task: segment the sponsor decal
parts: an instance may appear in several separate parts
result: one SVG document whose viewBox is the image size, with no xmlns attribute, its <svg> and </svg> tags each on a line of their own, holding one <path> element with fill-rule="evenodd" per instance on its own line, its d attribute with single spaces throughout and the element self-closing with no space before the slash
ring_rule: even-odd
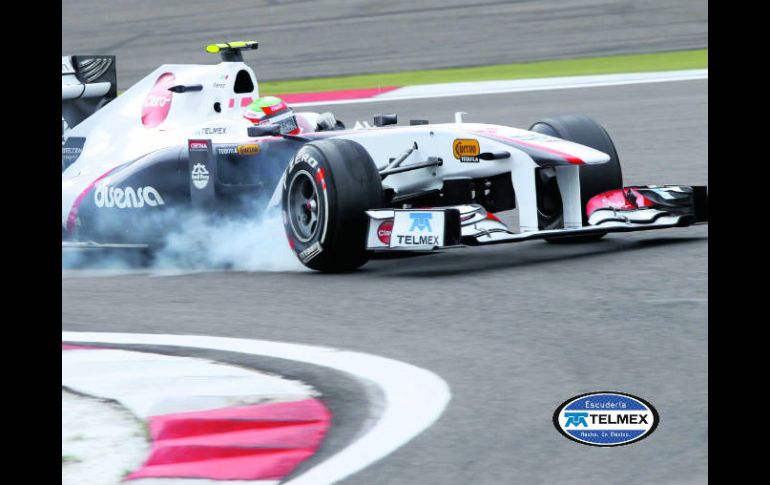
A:
<svg viewBox="0 0 770 485">
<path fill-rule="evenodd" d="M 237 154 L 238 152 L 237 148 L 234 146 L 227 146 L 223 147 L 218 147 L 217 149 L 217 153 L 221 155 L 228 155 Z"/>
<path fill-rule="evenodd" d="M 480 153 L 480 148 L 478 140 L 474 139 L 455 139 L 453 143 L 453 151 L 454 157 L 462 162 L 472 162 L 476 163 L 480 161 L 478 157 Z"/>
<path fill-rule="evenodd" d="M 209 172 L 205 166 L 200 163 L 196 163 L 191 171 L 191 179 L 194 186 L 198 189 L 204 189 L 208 185 L 210 176 Z"/>
<path fill-rule="evenodd" d="M 204 141 L 200 141 L 190 140 L 189 143 L 189 150 L 198 151 L 204 151 L 208 150 L 208 142 Z"/>
<path fill-rule="evenodd" d="M 85 137 L 69 137 L 62 143 L 62 163 L 65 167 L 70 165 L 78 159 L 82 152 L 86 139 Z"/>
<path fill-rule="evenodd" d="M 647 401 L 631 394 L 607 391 L 583 394 L 569 399 L 557 408 L 553 416 L 554 427 L 564 436 L 579 443 L 594 446 L 609 447 L 627 445 L 647 437 L 658 427 L 659 417 L 656 409 Z"/>
<path fill-rule="evenodd" d="M 237 153 L 240 155 L 255 155 L 260 153 L 261 148 L 259 144 L 245 144 L 237 146 Z"/>
<path fill-rule="evenodd" d="M 440 242 L 437 236 L 433 235 L 397 235 L 398 241 L 398 246 L 431 246 L 431 247 L 440 245 Z"/>
<path fill-rule="evenodd" d="M 319 165 L 317 161 L 313 157 L 306 153 L 300 153 L 291 160 L 288 167 L 287 172 L 290 172 L 297 163 L 306 163 L 310 165 L 314 169 Z"/>
<path fill-rule="evenodd" d="M 409 216 L 412 221 L 412 224 L 409 230 L 410 232 L 419 231 L 432 231 L 430 223 L 432 217 L 432 213 L 410 213 Z"/>
<path fill-rule="evenodd" d="M 157 189 L 151 186 L 140 187 L 136 188 L 130 187 L 113 187 L 106 184 L 102 184 L 95 189 L 94 196 L 94 201 L 96 206 L 100 208 L 110 208 L 114 207 L 122 209 L 129 208 L 141 208 L 145 206 L 153 207 L 165 205 L 165 203 Z"/>
<path fill-rule="evenodd" d="M 444 211 L 433 211 L 423 210 L 421 211 L 396 211 L 391 232 L 389 244 L 390 248 L 418 249 L 425 250 L 443 245 L 444 217 Z"/>
<path fill-rule="evenodd" d="M 304 263 L 309 261 L 321 254 L 322 250 L 321 244 L 317 241 L 310 246 L 302 251 L 298 255 L 299 259 Z"/>
<path fill-rule="evenodd" d="M 164 73 L 157 79 L 155 84 L 146 97 L 144 101 L 141 114 L 142 124 L 147 128 L 154 128 L 161 124 L 166 119 L 172 103 L 173 93 L 167 89 L 174 85 L 175 77 L 172 73 Z"/>
<path fill-rule="evenodd" d="M 194 132 L 195 135 L 223 135 L 227 133 L 227 127 L 205 127 L 199 129 Z"/>
<path fill-rule="evenodd" d="M 388 220 L 381 223 L 380 224 L 377 229 L 377 233 L 378 239 L 384 244 L 389 246 L 390 242 L 393 226 L 393 220 Z"/>
<path fill-rule="evenodd" d="M 268 115 L 273 114 L 279 112 L 288 108 L 288 106 L 284 103 L 286 102 L 282 102 L 272 106 L 264 107 L 262 109 L 263 112 Z"/>
</svg>

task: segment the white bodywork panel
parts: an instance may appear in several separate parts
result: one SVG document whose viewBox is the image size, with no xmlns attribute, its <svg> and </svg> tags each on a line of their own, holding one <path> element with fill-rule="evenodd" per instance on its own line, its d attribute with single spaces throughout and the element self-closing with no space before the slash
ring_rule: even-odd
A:
<svg viewBox="0 0 770 485">
<path fill-rule="evenodd" d="M 64 137 L 87 137 L 81 156 L 62 173 L 62 222 L 66 223 L 67 216 L 76 198 L 97 179 L 118 166 L 159 149 L 184 144 L 191 138 L 204 138 L 219 142 L 234 138 L 237 131 L 239 140 L 243 140 L 249 122 L 242 118 L 243 107 L 259 97 L 257 81 L 251 68 L 241 62 L 224 62 L 214 65 L 162 65 L 108 104 L 68 131 Z M 203 90 L 180 93 L 168 93 L 168 101 L 160 101 L 164 104 L 171 103 L 164 118 L 157 126 L 146 126 L 142 121 L 143 110 L 155 101 L 149 98 L 159 76 L 170 72 L 174 77 L 173 85 L 201 85 Z M 236 77 L 240 70 L 245 70 L 251 78 L 254 88 L 252 92 L 236 94 L 233 89 Z M 221 112 L 215 112 L 214 103 L 219 103 Z M 109 176 L 102 182 L 109 183 Z"/>
<path fill-rule="evenodd" d="M 559 166 L 555 168 L 560 194 L 563 201 L 573 201 L 577 200 L 579 204 L 564 204 L 563 208 L 564 228 L 577 228 L 582 227 L 583 223 L 582 216 L 582 205 L 580 204 L 581 196 L 579 178 L 579 166 L 575 165 Z M 537 229 L 536 225 L 533 230 Z"/>
</svg>

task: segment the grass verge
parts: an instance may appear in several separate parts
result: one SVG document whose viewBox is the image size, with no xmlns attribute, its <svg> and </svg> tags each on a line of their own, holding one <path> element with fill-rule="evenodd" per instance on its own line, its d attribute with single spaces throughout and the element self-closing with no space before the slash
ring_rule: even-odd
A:
<svg viewBox="0 0 770 485">
<path fill-rule="evenodd" d="M 309 79 L 260 82 L 260 92 L 264 95 L 354 89 L 460 82 L 536 78 L 581 75 L 663 71 L 708 68 L 708 49 L 667 52 L 646 54 L 568 59 L 475 67 L 411 71 Z"/>
</svg>

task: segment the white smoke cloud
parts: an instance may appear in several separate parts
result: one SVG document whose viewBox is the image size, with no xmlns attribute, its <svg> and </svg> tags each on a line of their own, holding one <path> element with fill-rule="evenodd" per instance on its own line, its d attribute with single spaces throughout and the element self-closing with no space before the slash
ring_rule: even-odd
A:
<svg viewBox="0 0 770 485">
<path fill-rule="evenodd" d="M 166 239 L 164 248 L 155 255 L 154 268 L 159 269 L 226 269 L 246 271 L 302 271 L 306 270 L 289 247 L 279 211 L 272 211 L 258 219 L 215 219 L 206 214 L 196 213 L 186 220 L 181 231 L 170 234 Z"/>
<path fill-rule="evenodd" d="M 111 273 L 136 270 L 159 274 L 171 274 L 212 270 L 256 271 L 307 271 L 289 247 L 279 211 L 271 210 L 259 217 L 223 218 L 199 211 L 190 212 L 176 211 L 174 219 L 183 222 L 179 228 L 166 236 L 161 247 L 150 255 L 137 250 L 107 250 L 95 249 L 62 251 L 62 264 L 64 269 L 94 269 Z"/>
</svg>

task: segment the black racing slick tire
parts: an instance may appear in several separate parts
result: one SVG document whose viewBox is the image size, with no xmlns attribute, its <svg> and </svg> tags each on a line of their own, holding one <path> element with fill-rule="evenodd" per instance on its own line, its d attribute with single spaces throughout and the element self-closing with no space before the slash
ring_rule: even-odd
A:
<svg viewBox="0 0 770 485">
<path fill-rule="evenodd" d="M 337 273 L 355 270 L 367 262 L 370 256 L 366 248 L 368 217 L 364 211 L 383 207 L 384 201 L 381 178 L 369 153 L 359 143 L 344 139 L 326 139 L 306 144 L 300 149 L 287 167 L 282 190 L 282 202 L 283 220 L 289 243 L 299 259 L 307 267 L 316 271 Z"/>
<path fill-rule="evenodd" d="M 575 114 L 549 118 L 536 122 L 530 127 L 530 131 L 560 138 L 593 148 L 609 155 L 611 160 L 602 164 L 580 166 L 581 208 L 584 226 L 587 225 L 586 207 L 589 200 L 594 196 L 606 191 L 623 188 L 620 162 L 615 146 L 604 127 L 587 115 Z M 540 210 L 539 216 L 541 229 L 553 229 L 563 227 L 563 215 L 561 211 L 561 197 L 553 170 L 539 169 L 537 177 L 538 199 Z M 547 238 L 546 241 L 554 243 L 588 242 L 602 238 L 605 234 L 556 238 Z"/>
</svg>

